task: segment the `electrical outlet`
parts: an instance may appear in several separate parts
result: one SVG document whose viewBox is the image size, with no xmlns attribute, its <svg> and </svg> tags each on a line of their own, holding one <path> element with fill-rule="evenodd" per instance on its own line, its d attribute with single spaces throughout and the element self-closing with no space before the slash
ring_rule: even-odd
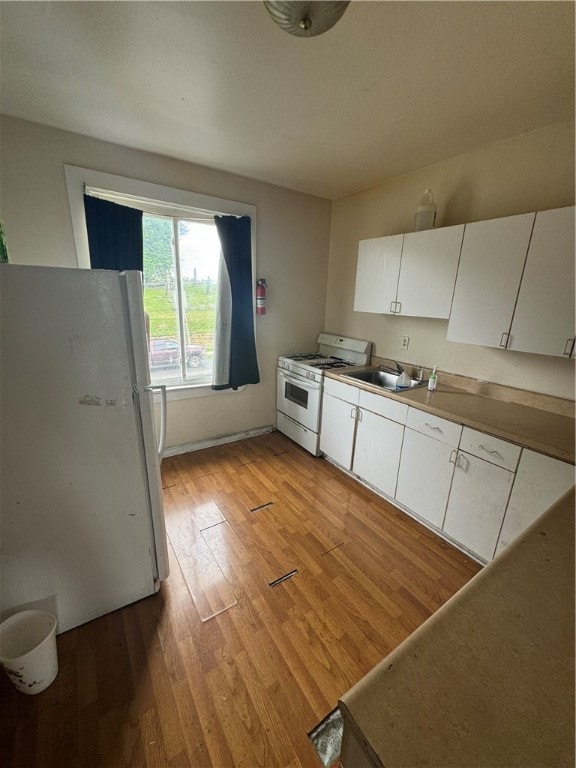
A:
<svg viewBox="0 0 576 768">
<path fill-rule="evenodd" d="M 401 342 L 401 348 L 404 349 L 408 349 L 409 343 L 409 337 L 407 336 L 403 336 Z"/>
</svg>

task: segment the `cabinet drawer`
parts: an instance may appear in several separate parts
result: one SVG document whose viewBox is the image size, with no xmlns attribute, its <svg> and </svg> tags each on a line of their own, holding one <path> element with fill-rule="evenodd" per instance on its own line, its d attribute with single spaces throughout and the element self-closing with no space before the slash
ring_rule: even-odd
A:
<svg viewBox="0 0 576 768">
<path fill-rule="evenodd" d="M 415 408 L 409 407 L 406 425 L 409 427 L 421 433 L 434 438 L 455 448 L 459 445 L 460 437 L 462 433 L 462 426 L 458 424 L 430 414 Z"/>
<path fill-rule="evenodd" d="M 515 471 L 517 466 L 521 451 L 520 447 L 506 441 L 466 427 L 464 426 L 460 443 L 460 449 L 508 470 Z"/>
<path fill-rule="evenodd" d="M 358 388 L 330 378 L 326 377 L 324 381 L 324 392 L 354 405 L 358 405 L 360 390 Z"/>
<path fill-rule="evenodd" d="M 385 417 L 402 424 L 406 423 L 408 409 L 407 405 L 382 395 L 368 392 L 364 390 L 360 390 L 359 406 L 374 413 Z"/>
</svg>

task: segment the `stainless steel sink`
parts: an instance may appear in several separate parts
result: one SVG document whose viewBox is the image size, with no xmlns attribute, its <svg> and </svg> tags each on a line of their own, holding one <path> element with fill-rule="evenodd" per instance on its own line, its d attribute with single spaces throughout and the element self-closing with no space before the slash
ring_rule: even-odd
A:
<svg viewBox="0 0 576 768">
<path fill-rule="evenodd" d="M 397 382 L 400 376 L 400 372 L 396 370 L 379 367 L 381 368 L 357 372 L 351 372 L 342 375 L 388 391 L 397 391 Z M 410 378 L 410 389 L 418 387 L 425 386 L 428 382 Z"/>
</svg>

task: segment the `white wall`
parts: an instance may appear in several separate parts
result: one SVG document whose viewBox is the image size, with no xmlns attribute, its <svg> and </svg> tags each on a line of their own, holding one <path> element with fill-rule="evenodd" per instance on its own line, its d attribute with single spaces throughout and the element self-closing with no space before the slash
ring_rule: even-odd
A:
<svg viewBox="0 0 576 768">
<path fill-rule="evenodd" d="M 63 164 L 75 165 L 258 206 L 257 276 L 268 280 L 267 315 L 256 319 L 257 348 L 262 384 L 246 387 L 244 392 L 173 401 L 169 405 L 167 447 L 215 438 L 275 424 L 275 365 L 278 354 L 314 348 L 317 334 L 324 329 L 330 214 L 330 202 L 245 178 L 95 140 L 82 136 L 3 116 L 0 125 L 1 176 L 0 181 L 0 215 L 4 222 L 10 255 L 13 263 L 76 267 L 76 261 Z"/>
<path fill-rule="evenodd" d="M 438 226 L 446 226 L 574 204 L 574 124 L 560 124 L 551 126 L 453 158 L 334 202 L 332 212 L 326 327 L 353 336 L 372 339 L 377 355 L 427 366 L 438 365 L 440 369 L 498 383 L 574 399 L 574 361 L 454 343 L 446 341 L 447 321 L 385 316 L 354 312 L 353 303 L 358 243 L 362 239 L 412 231 L 414 210 L 425 188 L 431 187 L 438 206 Z M 405 351 L 400 347 L 402 335 L 410 336 L 409 350 Z M 554 307 L 535 307 L 535 311 L 554 312 Z"/>
<path fill-rule="evenodd" d="M 280 353 L 313 348 L 318 331 L 328 330 L 374 341 L 376 354 L 491 381 L 570 398 L 574 398 L 574 364 L 570 361 L 446 342 L 447 322 L 352 312 L 358 240 L 412 230 L 414 208 L 425 187 L 432 187 L 439 206 L 438 226 L 442 226 L 574 204 L 574 126 L 570 124 L 552 126 L 445 161 L 333 203 L 271 185 L 3 116 L 0 123 L 0 215 L 4 222 L 13 262 L 75 267 L 74 245 L 64 175 L 66 163 L 252 204 L 258 207 L 258 276 L 268 278 L 268 315 L 256 320 L 258 354 L 262 383 L 239 393 L 170 402 L 167 446 L 176 446 L 275 424 L 275 359 Z M 410 335 L 410 347 L 406 353 L 400 347 L 400 336 Z"/>
</svg>

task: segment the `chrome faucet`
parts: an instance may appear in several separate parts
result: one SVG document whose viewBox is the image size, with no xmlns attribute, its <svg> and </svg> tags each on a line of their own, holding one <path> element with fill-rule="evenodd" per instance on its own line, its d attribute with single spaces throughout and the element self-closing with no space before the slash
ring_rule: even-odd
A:
<svg viewBox="0 0 576 768">
<path fill-rule="evenodd" d="M 394 363 L 397 369 L 399 374 L 401 374 L 404 372 L 404 368 L 396 361 L 394 361 Z"/>
</svg>

